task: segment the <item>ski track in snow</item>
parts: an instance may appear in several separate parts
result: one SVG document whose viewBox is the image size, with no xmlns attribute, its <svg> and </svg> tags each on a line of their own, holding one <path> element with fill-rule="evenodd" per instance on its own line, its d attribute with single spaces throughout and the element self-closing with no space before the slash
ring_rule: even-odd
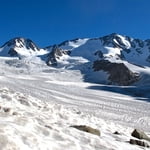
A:
<svg viewBox="0 0 150 150">
<path fill-rule="evenodd" d="M 0 144 L 1 150 L 62 150 L 62 148 L 65 150 L 129 150 L 139 150 L 143 148 L 137 146 L 131 145 L 127 142 L 131 137 L 131 132 L 134 128 L 138 128 L 150 134 L 150 103 L 145 101 L 140 101 L 135 98 L 117 93 L 99 90 L 93 90 L 88 87 L 93 86 L 97 86 L 97 84 L 83 82 L 82 76 L 79 71 L 66 70 L 58 69 L 49 71 L 49 73 L 37 72 L 31 74 L 25 73 L 18 73 L 17 69 L 10 72 L 11 68 L 8 69 L 8 71 L 3 68 L 3 73 L 0 77 L 0 107 L 0 115 L 1 119 L 0 124 Z M 70 127 L 72 125 L 88 125 L 101 130 L 101 137 L 79 131 Z M 116 131 L 121 132 L 120 136 L 112 134 Z M 10 112 L 4 112 L 4 108 L 10 108 Z M 12 112 L 16 112 L 15 116 Z"/>
</svg>

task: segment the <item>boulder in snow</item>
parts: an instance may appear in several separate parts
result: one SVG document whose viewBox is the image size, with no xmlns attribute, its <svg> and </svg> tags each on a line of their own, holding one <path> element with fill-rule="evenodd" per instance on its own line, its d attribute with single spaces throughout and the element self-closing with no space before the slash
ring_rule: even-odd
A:
<svg viewBox="0 0 150 150">
<path fill-rule="evenodd" d="M 95 129 L 91 127 L 84 125 L 72 125 L 74 126 L 70 126 L 72 127 L 82 131 L 86 132 L 100 136 L 100 131 L 97 129 Z"/>
<path fill-rule="evenodd" d="M 137 145 L 145 147 L 150 147 L 146 142 L 138 140 L 132 139 L 130 139 L 130 144 Z"/>
<path fill-rule="evenodd" d="M 149 137 L 143 132 L 137 129 L 135 129 L 132 133 L 131 135 L 134 137 L 139 138 L 137 139 L 142 139 L 150 141 L 150 137 Z"/>
</svg>

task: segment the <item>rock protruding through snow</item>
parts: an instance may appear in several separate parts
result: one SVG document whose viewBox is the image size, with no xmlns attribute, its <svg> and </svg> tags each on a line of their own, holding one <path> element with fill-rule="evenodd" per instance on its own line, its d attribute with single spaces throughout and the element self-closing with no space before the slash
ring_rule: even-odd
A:
<svg viewBox="0 0 150 150">
<path fill-rule="evenodd" d="M 74 126 L 70 126 L 72 127 L 82 131 L 86 132 L 100 136 L 100 131 L 97 129 L 95 129 L 91 127 L 84 125 L 72 125 Z"/>
<path fill-rule="evenodd" d="M 131 135 L 134 137 L 139 138 L 137 139 L 142 139 L 150 141 L 150 137 L 147 136 L 144 132 L 137 129 L 135 129 L 132 133 Z"/>
<path fill-rule="evenodd" d="M 130 128 L 111 122 L 106 121 L 89 113 L 81 112 L 75 107 L 68 107 L 64 105 L 53 103 L 49 101 L 45 102 L 38 99 L 25 94 L 13 91 L 6 88 L 2 88 L 4 89 L 0 89 L 0 149 L 3 150 L 52 150 L 62 150 L 62 148 L 65 150 L 110 150 L 110 148 L 114 150 L 120 149 L 120 146 L 124 150 L 142 150 L 142 148 L 137 146 L 133 146 L 126 142 L 130 137 Z M 118 131 L 125 134 L 122 135 L 116 135 L 112 134 L 114 130 Z M 70 126 L 80 130 L 85 132 L 79 132 L 77 130 L 73 130 Z M 72 126 L 74 124 L 87 124 L 85 125 L 76 125 Z M 101 129 L 101 134 L 100 132 L 98 129 Z M 92 134 L 85 133 L 87 132 Z"/>
<path fill-rule="evenodd" d="M 109 75 L 108 79 L 109 79 L 110 82 L 120 85 L 124 85 L 126 86 L 136 82 L 139 80 L 139 75 L 136 73 L 134 73 L 130 70 L 128 68 L 125 64 L 121 63 L 114 63 L 110 62 L 107 60 L 102 60 L 98 61 L 95 61 L 93 65 L 94 72 L 95 71 L 104 71 L 108 73 Z"/>
<path fill-rule="evenodd" d="M 130 144 L 137 145 L 144 147 L 148 147 L 149 149 L 150 146 L 144 141 L 137 140 L 133 139 L 130 139 Z"/>
</svg>

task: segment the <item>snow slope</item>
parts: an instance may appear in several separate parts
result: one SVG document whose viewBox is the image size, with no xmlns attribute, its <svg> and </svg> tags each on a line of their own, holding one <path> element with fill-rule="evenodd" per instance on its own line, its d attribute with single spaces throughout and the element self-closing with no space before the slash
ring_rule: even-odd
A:
<svg viewBox="0 0 150 150">
<path fill-rule="evenodd" d="M 131 37 L 121 35 L 114 33 L 103 37 L 97 38 L 93 38 L 77 39 L 69 41 L 66 41 L 62 43 L 57 45 L 57 46 L 63 50 L 67 50 L 71 51 L 71 55 L 72 57 L 77 56 L 83 57 L 84 58 L 89 60 L 87 61 L 93 61 L 97 59 L 108 59 L 111 61 L 127 61 L 130 63 L 138 65 L 146 66 L 150 66 L 149 58 L 150 54 L 150 41 L 148 40 L 142 41 L 144 40 L 129 38 Z M 50 52 L 53 46 L 49 47 L 51 48 L 47 48 Z M 101 52 L 102 56 L 98 55 L 97 51 L 98 52 Z"/>
<path fill-rule="evenodd" d="M 26 67 L 22 66 L 18 67 L 4 63 L 7 59 L 7 62 L 10 58 L 5 59 L 0 65 L 1 70 L 3 70 L 0 75 L 0 115 L 1 119 L 0 124 L 0 145 L 2 150 L 59 150 L 69 150 L 67 149 L 76 150 L 100 150 L 98 149 L 107 150 L 139 150 L 144 148 L 138 146 L 128 144 L 131 137 L 131 133 L 135 127 L 136 128 L 143 130 L 150 136 L 150 104 L 146 98 L 139 100 L 139 97 L 133 97 L 126 94 L 128 93 L 121 94 L 115 86 L 117 93 L 108 90 L 113 87 L 108 85 L 104 91 L 104 85 L 88 83 L 83 81 L 83 75 L 78 71 L 73 70 L 57 69 L 45 66 L 42 66 L 42 69 L 37 69 L 37 67 L 29 65 Z M 87 125 L 94 128 L 99 129 L 101 133 L 101 137 L 80 131 L 71 127 L 73 125 Z M 121 134 L 119 135 L 112 134 L 117 130 Z"/>
<path fill-rule="evenodd" d="M 2 88 L 4 89 L 0 89 L 0 119 L 1 117 L 0 126 L 0 144 L 1 150 L 62 150 L 62 148 L 65 150 L 71 149 L 72 150 L 108 150 L 139 150 L 144 148 L 133 145 L 130 145 L 128 141 L 130 140 L 133 128 L 125 126 L 120 125 L 97 117 L 91 113 L 85 113 L 81 111 L 74 107 L 67 107 L 63 105 L 57 104 L 53 102 L 47 102 L 39 100 L 25 94 L 15 92 L 6 88 Z M 100 130 L 101 132 L 101 136 L 93 135 L 92 134 L 80 131 L 69 126 L 76 125 L 82 125 L 87 125 Z M 117 130 L 121 134 L 119 135 L 112 134 Z"/>
</svg>

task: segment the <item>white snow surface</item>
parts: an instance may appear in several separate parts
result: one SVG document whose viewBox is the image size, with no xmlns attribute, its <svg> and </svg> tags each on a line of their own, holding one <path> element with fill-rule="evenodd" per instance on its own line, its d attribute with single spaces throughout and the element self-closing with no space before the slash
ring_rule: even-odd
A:
<svg viewBox="0 0 150 150">
<path fill-rule="evenodd" d="M 124 44 L 125 44 L 127 49 L 129 49 L 131 46 L 130 42 L 127 40 L 126 40 L 124 36 L 117 34 L 118 38 L 119 36 L 120 38 Z"/>
<path fill-rule="evenodd" d="M 43 49 L 41 49 L 38 51 L 33 51 L 32 49 L 28 49 L 24 47 L 20 48 L 15 48 L 15 50 L 19 55 L 20 56 L 30 57 L 35 56 L 43 55 L 48 53 L 48 51 Z M 0 55 L 3 56 L 7 57 L 8 56 L 8 52 L 10 49 L 10 47 L 6 46 L 7 47 L 0 48 Z"/>
<path fill-rule="evenodd" d="M 143 149 L 148 150 L 148 148 L 143 148 L 139 146 L 129 144 L 129 140 L 135 137 L 131 137 L 131 132 L 136 128 L 143 130 L 146 134 L 150 136 L 150 103 L 146 99 L 140 100 L 138 98 L 123 94 L 115 93 L 108 90 L 102 90 L 105 85 L 96 84 L 85 82 L 83 80 L 83 76 L 80 71 L 76 70 L 55 69 L 46 66 L 39 60 L 35 65 L 35 61 L 28 61 L 6 58 L 1 58 L 0 71 L 0 126 L 0 149 L 3 150 L 76 150 L 141 150 Z M 94 135 L 69 127 L 73 125 L 87 125 L 100 130 L 101 136 Z M 117 130 L 121 134 L 119 135 L 112 134 Z M 107 89 L 112 88 L 108 84 Z"/>
<path fill-rule="evenodd" d="M 85 39 L 78 39 L 74 41 L 70 41 L 66 42 L 66 44 L 61 46 L 62 49 L 67 49 L 71 50 L 85 44 L 89 39 L 87 38 L 83 38 Z"/>
</svg>

